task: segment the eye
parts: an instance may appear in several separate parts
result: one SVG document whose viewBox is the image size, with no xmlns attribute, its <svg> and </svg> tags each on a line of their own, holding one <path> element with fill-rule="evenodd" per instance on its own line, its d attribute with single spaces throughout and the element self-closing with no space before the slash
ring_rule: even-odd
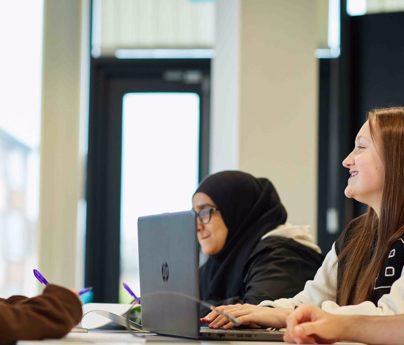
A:
<svg viewBox="0 0 404 345">
<path fill-rule="evenodd" d="M 201 209 L 199 213 L 199 215 L 203 218 L 209 214 L 211 209 L 212 208 L 206 207 L 205 207 Z"/>
<path fill-rule="evenodd" d="M 198 213 L 197 211 L 197 215 L 202 223 L 204 224 L 208 224 L 210 222 L 212 214 L 216 209 L 214 207 L 210 206 L 204 206 Z"/>
</svg>

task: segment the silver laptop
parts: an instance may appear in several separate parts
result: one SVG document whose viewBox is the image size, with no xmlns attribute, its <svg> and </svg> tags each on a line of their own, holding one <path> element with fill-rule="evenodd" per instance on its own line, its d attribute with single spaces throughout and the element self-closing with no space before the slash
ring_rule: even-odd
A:
<svg viewBox="0 0 404 345">
<path fill-rule="evenodd" d="M 170 213 L 141 217 L 138 220 L 139 262 L 140 283 L 142 304 L 142 324 L 145 329 L 162 335 L 167 335 L 198 339 L 235 340 L 251 340 L 282 341 L 283 331 L 271 331 L 264 329 L 252 329 L 214 330 L 207 327 L 201 327 L 199 319 L 199 249 L 196 234 L 196 217 L 193 211 Z"/>
</svg>

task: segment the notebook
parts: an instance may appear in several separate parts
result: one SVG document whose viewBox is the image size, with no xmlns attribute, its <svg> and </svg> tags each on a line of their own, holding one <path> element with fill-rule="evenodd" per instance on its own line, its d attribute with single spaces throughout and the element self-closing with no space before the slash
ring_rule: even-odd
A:
<svg viewBox="0 0 404 345">
<path fill-rule="evenodd" d="M 197 339 L 238 340 L 254 340 L 277 341 L 282 340 L 283 332 L 260 329 L 249 330 L 245 329 L 221 330 L 213 330 L 206 327 L 201 327 L 199 317 L 199 249 L 196 234 L 196 217 L 193 211 L 180 212 L 138 217 L 139 269 L 142 308 L 142 322 L 144 329 L 163 335 L 169 335 Z"/>
</svg>

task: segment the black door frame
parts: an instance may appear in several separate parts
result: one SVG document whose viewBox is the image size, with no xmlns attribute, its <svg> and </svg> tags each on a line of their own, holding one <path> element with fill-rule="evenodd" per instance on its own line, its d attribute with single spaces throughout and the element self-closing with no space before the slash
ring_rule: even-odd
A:
<svg viewBox="0 0 404 345">
<path fill-rule="evenodd" d="M 362 16 L 349 16 L 346 11 L 346 0 L 341 0 L 341 54 L 337 59 L 320 60 L 319 125 L 319 135 L 318 222 L 318 242 L 324 252 L 328 251 L 333 243 L 350 220 L 366 211 L 367 206 L 345 197 L 344 192 L 347 183 L 348 173 L 340 164 L 353 147 L 356 134 L 366 119 L 367 112 L 375 107 L 395 106 L 404 104 L 404 95 L 401 91 L 401 84 L 404 77 L 404 70 L 401 66 L 401 62 L 404 56 L 404 46 L 402 42 L 402 38 L 404 31 L 404 12 L 370 14 Z M 338 230 L 334 233 L 330 232 L 329 210 L 336 210 L 334 214 Z"/>
<path fill-rule="evenodd" d="M 138 59 L 92 58 L 91 63 L 89 129 L 86 191 L 87 204 L 85 271 L 85 285 L 94 287 L 94 301 L 99 302 L 118 302 L 119 294 L 120 252 L 121 151 L 122 131 L 122 95 L 131 92 L 194 92 L 200 95 L 200 145 L 199 180 L 208 174 L 209 168 L 209 121 L 210 99 L 210 59 Z"/>
<path fill-rule="evenodd" d="M 340 164 L 352 147 L 357 129 L 357 120 L 353 105 L 353 92 L 355 88 L 353 70 L 352 46 L 354 42 L 352 38 L 352 19 L 346 11 L 346 0 L 341 0 L 340 9 L 340 54 L 339 58 L 320 59 L 319 66 L 319 122 L 318 131 L 319 135 L 318 156 L 318 199 L 317 214 L 318 242 L 324 253 L 328 252 L 346 224 L 355 215 L 354 202 L 346 198 L 343 192 L 347 182 L 347 174 Z"/>
</svg>

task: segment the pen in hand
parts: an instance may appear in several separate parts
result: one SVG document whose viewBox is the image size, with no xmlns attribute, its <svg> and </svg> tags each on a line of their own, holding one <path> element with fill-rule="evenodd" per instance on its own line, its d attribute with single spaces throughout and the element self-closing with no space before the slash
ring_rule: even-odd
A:
<svg viewBox="0 0 404 345">
<path fill-rule="evenodd" d="M 125 289 L 134 299 L 140 306 L 141 302 L 140 300 L 128 285 L 127 283 L 123 282 L 123 286 Z"/>
<path fill-rule="evenodd" d="M 36 269 L 33 269 L 33 273 L 37 280 L 42 284 L 46 286 L 49 284 L 45 277 Z M 89 288 L 84 288 L 82 289 L 78 292 L 79 296 L 80 296 L 92 290 L 92 287 L 87 287 Z"/>
</svg>

